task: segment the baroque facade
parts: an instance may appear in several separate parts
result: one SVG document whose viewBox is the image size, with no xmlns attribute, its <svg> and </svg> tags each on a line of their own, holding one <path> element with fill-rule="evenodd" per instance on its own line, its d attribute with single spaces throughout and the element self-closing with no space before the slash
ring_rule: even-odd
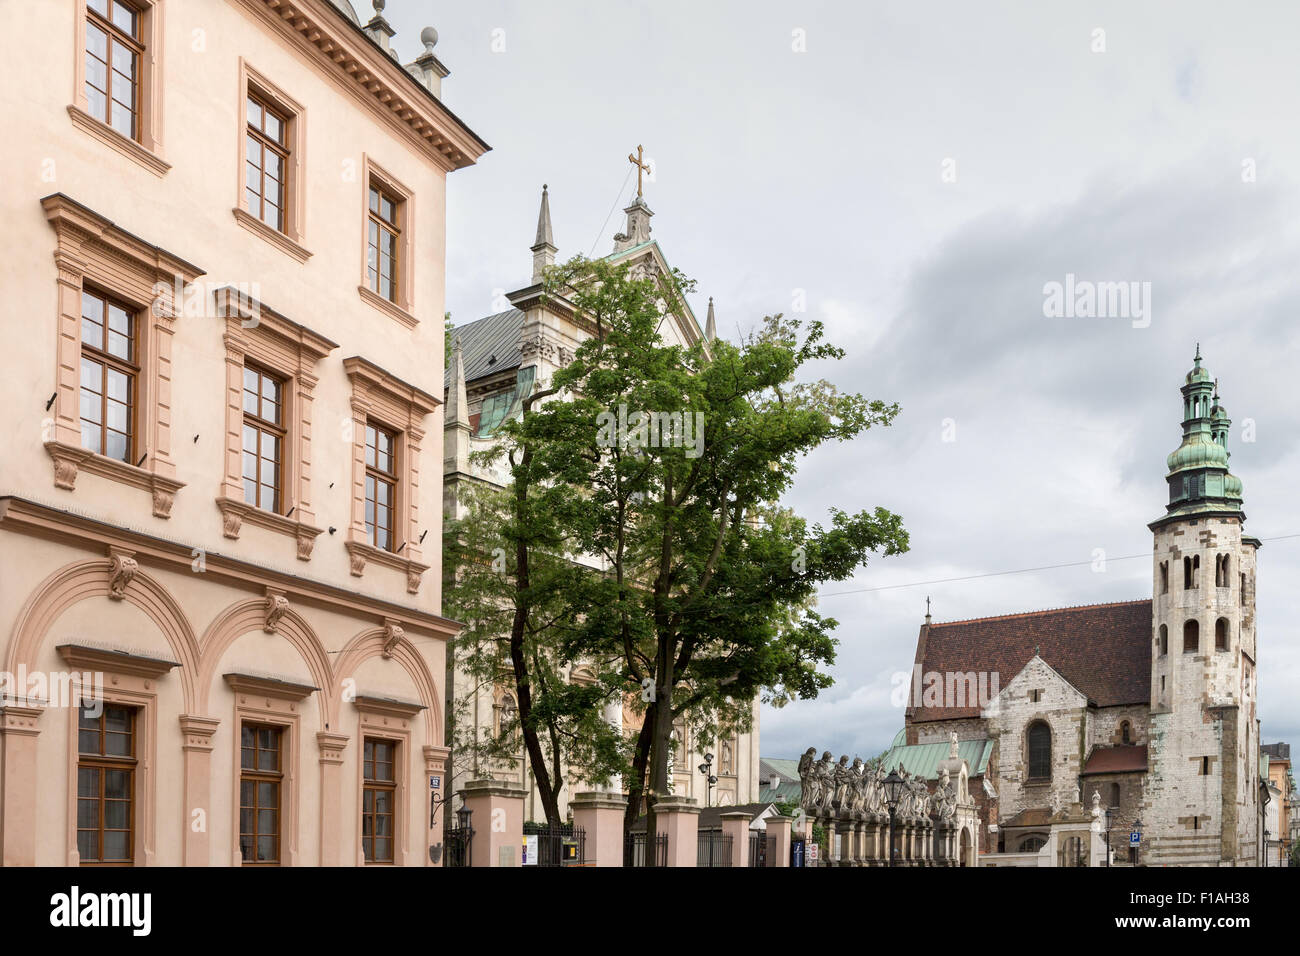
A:
<svg viewBox="0 0 1300 956">
<path fill-rule="evenodd" d="M 488 468 L 470 460 L 472 454 L 495 446 L 495 429 L 502 421 L 519 414 L 521 399 L 571 361 L 575 348 L 596 332 L 593 325 L 554 296 L 543 298 L 542 272 L 556 261 L 548 188 L 543 187 L 532 254 L 532 273 L 528 285 L 506 296 L 512 308 L 455 328 L 446 388 L 444 487 L 443 513 L 450 518 L 464 514 L 463 486 L 478 481 L 504 487 L 509 481 L 502 458 Z M 675 795 L 717 805 L 747 804 L 758 799 L 758 700 L 754 700 L 750 731 L 726 730 L 716 739 L 698 740 L 688 720 L 679 719 L 674 729 L 675 747 L 670 785 Z M 450 702 L 469 735 L 503 736 L 518 711 L 509 680 L 490 687 L 479 686 L 452 663 L 447 674 Z M 653 275 L 671 272 L 658 241 L 651 238 L 652 211 L 640 195 L 624 210 L 626 223 L 607 259 Z M 472 752 L 455 766 L 453 787 L 459 791 L 468 780 L 490 778 L 518 785 L 527 791 L 526 819 L 539 820 L 544 816 L 521 743 L 517 757 L 486 761 Z M 716 322 L 711 299 L 703 329 L 688 304 L 666 316 L 660 332 L 666 342 L 688 346 L 702 338 L 714 339 Z M 633 705 L 613 698 L 606 706 L 605 718 L 628 731 L 641 726 Z M 567 777 L 559 796 L 561 814 L 567 813 L 570 797 L 587 787 Z M 568 681 L 594 681 L 594 675 L 579 661 L 568 667 Z M 697 768 L 710 752 L 716 784 L 710 787 Z"/>
<path fill-rule="evenodd" d="M 1099 865 L 1082 850 L 1062 856 L 1058 831 L 1092 820 L 1092 829 L 1114 835 L 1115 861 L 1159 865 L 1249 866 L 1261 863 L 1262 800 L 1257 702 L 1256 554 L 1261 542 L 1245 532 L 1241 481 L 1228 470 L 1229 419 L 1198 351 L 1182 386 L 1182 443 L 1168 458 L 1166 513 L 1152 522 L 1153 597 L 1149 599 L 943 623 L 926 620 L 919 633 L 905 732 L 890 753 L 895 763 L 913 761 L 916 750 L 953 735 L 988 747 L 979 788 L 981 861 L 990 865 Z M 1136 853 L 1126 853 L 1132 831 L 1141 831 Z"/>
<path fill-rule="evenodd" d="M 424 53 L 404 66 L 380 11 L 363 24 L 347 0 L 78 0 L 27 5 L 23 27 L 2 41 L 10 68 L 52 82 L 5 85 L 12 176 L 6 179 L 3 248 L 9 331 L 0 388 L 7 441 L 0 481 L 0 651 L 6 687 L 0 709 L 0 835 L 5 865 L 428 865 L 439 862 L 448 749 L 443 738 L 445 645 L 457 626 L 440 615 L 441 381 L 443 339 L 445 179 L 489 148 L 443 104 L 435 32 L 424 31 Z"/>
</svg>

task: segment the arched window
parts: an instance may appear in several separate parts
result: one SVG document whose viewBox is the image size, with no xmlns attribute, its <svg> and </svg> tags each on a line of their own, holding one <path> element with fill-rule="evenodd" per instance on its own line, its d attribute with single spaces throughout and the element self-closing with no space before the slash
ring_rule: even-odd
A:
<svg viewBox="0 0 1300 956">
<path fill-rule="evenodd" d="M 1120 794 L 1121 796 L 1120 784 L 1113 782 L 1108 785 L 1108 800 L 1107 807 L 1117 810 L 1120 806 Z"/>
<path fill-rule="evenodd" d="M 1216 621 L 1215 630 L 1215 649 L 1221 651 L 1226 651 L 1228 648 L 1228 634 L 1229 626 L 1226 618 L 1220 618 Z"/>
<path fill-rule="evenodd" d="M 1199 623 L 1194 619 L 1185 622 L 1183 633 L 1183 649 L 1184 653 L 1194 653 L 1198 651 L 1199 647 Z"/>
<path fill-rule="evenodd" d="M 1021 840 L 1018 852 L 1025 853 L 1038 852 L 1047 843 L 1046 838 L 1040 835 L 1031 835 L 1025 837 Z"/>
<path fill-rule="evenodd" d="M 1184 589 L 1194 589 L 1199 587 L 1199 570 L 1200 564 L 1199 555 L 1195 555 L 1190 557 L 1184 557 Z"/>
<path fill-rule="evenodd" d="M 1122 722 L 1120 727 L 1121 735 L 1121 740 L 1123 744 L 1128 745 L 1132 743 L 1131 723 L 1128 720 Z"/>
<path fill-rule="evenodd" d="M 1159 652 L 1162 657 L 1168 653 L 1168 630 L 1167 625 L 1161 623 L 1159 630 Z"/>
<path fill-rule="evenodd" d="M 1046 723 L 1040 721 L 1030 725 L 1027 732 L 1028 774 L 1030 779 L 1041 780 L 1051 779 L 1051 753 L 1052 741 L 1050 729 Z"/>
<path fill-rule="evenodd" d="M 1169 587 L 1169 561 L 1164 561 L 1160 563 L 1161 593 L 1168 593 Z"/>
</svg>

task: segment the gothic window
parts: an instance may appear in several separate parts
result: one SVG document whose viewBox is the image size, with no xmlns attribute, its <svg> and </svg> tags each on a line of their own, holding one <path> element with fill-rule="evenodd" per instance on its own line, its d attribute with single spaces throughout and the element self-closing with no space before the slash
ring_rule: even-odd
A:
<svg viewBox="0 0 1300 956">
<path fill-rule="evenodd" d="M 1120 808 L 1120 785 L 1114 782 L 1108 785 L 1108 800 L 1107 807 L 1114 809 Z"/>
<path fill-rule="evenodd" d="M 1131 725 L 1129 721 L 1123 721 L 1120 728 L 1121 732 L 1121 739 L 1123 744 L 1128 745 L 1132 743 Z"/>
<path fill-rule="evenodd" d="M 1160 562 L 1160 571 L 1161 593 L 1168 593 L 1169 587 L 1169 565 L 1168 561 Z"/>
<path fill-rule="evenodd" d="M 1039 721 L 1029 726 L 1027 733 L 1028 765 L 1028 777 L 1032 780 L 1048 780 L 1051 775 L 1051 752 L 1052 742 L 1050 729 L 1046 723 Z"/>
<path fill-rule="evenodd" d="M 1199 645 L 1199 624 L 1195 619 L 1185 622 L 1183 634 L 1183 649 L 1184 653 L 1194 653 L 1198 651 Z"/>
<path fill-rule="evenodd" d="M 1168 653 L 1168 629 L 1166 624 L 1161 624 L 1159 631 L 1159 652 L 1162 657 Z"/>
<path fill-rule="evenodd" d="M 1226 651 L 1228 648 L 1228 621 L 1224 618 L 1220 618 L 1216 621 L 1215 630 L 1215 649 L 1221 651 Z"/>
</svg>

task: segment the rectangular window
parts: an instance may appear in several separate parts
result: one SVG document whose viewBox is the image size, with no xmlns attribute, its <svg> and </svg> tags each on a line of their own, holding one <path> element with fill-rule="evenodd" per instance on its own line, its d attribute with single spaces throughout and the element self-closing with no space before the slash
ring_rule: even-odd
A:
<svg viewBox="0 0 1300 956">
<path fill-rule="evenodd" d="M 133 861 L 134 839 L 134 784 L 136 763 L 136 709 L 123 706 L 106 704 L 97 718 L 87 708 L 79 711 L 78 738 L 79 757 L 77 771 L 77 847 L 82 865 L 131 865 Z"/>
<path fill-rule="evenodd" d="M 130 308 L 95 292 L 83 289 L 81 317 L 82 343 L 80 361 L 80 415 L 82 447 L 114 459 L 133 464 L 135 395 L 139 368 L 136 338 L 136 316 Z"/>
<path fill-rule="evenodd" d="M 241 857 L 244 864 L 278 864 L 280 860 L 280 844 L 283 771 L 282 756 L 283 727 L 244 723 L 241 728 L 240 825 L 240 843 Z"/>
<path fill-rule="evenodd" d="M 243 376 L 242 476 L 246 503 L 276 513 L 281 511 L 284 439 L 283 416 L 283 382 L 251 366 L 245 366 Z"/>
<path fill-rule="evenodd" d="M 288 232 L 288 221 L 286 207 L 288 192 L 286 186 L 289 164 L 288 117 L 251 92 L 247 99 L 247 122 L 245 152 L 245 196 L 249 213 L 279 232 Z"/>
<path fill-rule="evenodd" d="M 382 550 L 393 551 L 397 546 L 394 534 L 397 486 L 397 463 L 396 434 L 377 425 L 366 423 L 365 461 L 366 468 L 365 491 L 365 519 L 368 543 Z"/>
<path fill-rule="evenodd" d="M 396 779 L 395 775 L 397 744 L 389 740 L 366 738 L 364 742 L 363 767 L 362 836 L 364 860 L 375 863 L 393 863 L 396 790 Z"/>
<path fill-rule="evenodd" d="M 140 69 L 144 50 L 141 11 L 123 0 L 87 0 L 85 71 L 85 91 L 89 113 L 129 139 L 139 140 Z"/>
<path fill-rule="evenodd" d="M 1200 775 L 1210 775 L 1210 757 L 1206 756 L 1201 757 Z"/>
<path fill-rule="evenodd" d="M 404 266 L 400 261 L 401 209 L 403 203 L 381 187 L 372 182 L 369 187 L 368 209 L 367 277 L 370 290 L 391 302 L 398 303 L 399 271 Z"/>
</svg>

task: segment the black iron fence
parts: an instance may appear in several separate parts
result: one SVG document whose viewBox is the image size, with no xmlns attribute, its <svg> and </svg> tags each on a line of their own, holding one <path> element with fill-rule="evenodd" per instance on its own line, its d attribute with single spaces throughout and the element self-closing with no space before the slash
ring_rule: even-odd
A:
<svg viewBox="0 0 1300 956">
<path fill-rule="evenodd" d="M 444 829 L 444 842 L 445 850 L 444 867 L 470 867 L 470 851 L 472 839 L 474 832 L 473 828 L 468 826 L 463 828 L 456 827 Z"/>
<path fill-rule="evenodd" d="M 749 840 L 748 867 L 760 868 L 769 866 L 769 846 L 773 841 L 764 833 L 750 833 Z"/>
<path fill-rule="evenodd" d="M 535 865 L 543 867 L 555 867 L 581 865 L 585 862 L 585 832 L 583 828 L 568 824 L 552 826 L 544 823 L 525 823 L 523 829 L 524 838 L 536 836 L 537 854 Z M 534 860 L 529 860 L 528 865 L 534 865 Z M 527 845 L 533 842 L 526 839 Z"/>
<path fill-rule="evenodd" d="M 698 833 L 697 840 L 697 867 L 729 867 L 733 866 L 732 857 L 733 839 L 731 835 L 716 831 L 705 830 Z"/>
<path fill-rule="evenodd" d="M 624 835 L 624 867 L 643 867 L 650 865 L 647 861 L 647 834 L 643 832 L 633 832 Z M 650 844 L 653 848 L 655 866 L 666 867 L 668 854 L 668 837 L 666 833 L 655 834 Z"/>
</svg>

